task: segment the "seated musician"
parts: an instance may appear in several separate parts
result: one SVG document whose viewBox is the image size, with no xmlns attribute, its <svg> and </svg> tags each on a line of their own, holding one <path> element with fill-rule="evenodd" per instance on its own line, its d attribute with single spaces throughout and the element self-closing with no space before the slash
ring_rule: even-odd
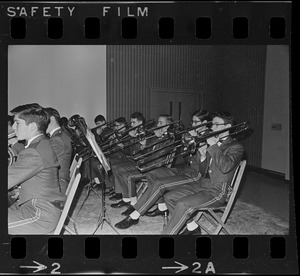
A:
<svg viewBox="0 0 300 276">
<path fill-rule="evenodd" d="M 117 135 L 122 136 L 122 135 L 126 130 L 127 122 L 125 118 L 126 117 L 118 117 L 114 122 L 114 130 L 115 134 L 112 135 L 110 139 L 110 143 L 107 145 L 110 146 L 117 141 Z M 117 197 L 115 192 L 114 175 L 110 173 L 109 177 L 107 174 L 105 181 L 106 181 L 107 192 L 106 190 L 105 195 L 110 196 L 112 196 L 112 198 L 116 198 Z M 116 151 L 116 152 L 109 155 L 109 160 L 110 164 L 115 164 L 119 162 L 123 158 L 125 158 L 125 154 L 120 150 Z"/>
<path fill-rule="evenodd" d="M 82 168 L 83 175 L 82 178 L 82 182 L 85 183 L 85 182 L 90 183 L 96 186 L 104 181 L 104 176 L 101 170 L 101 166 L 100 162 L 97 157 L 92 154 L 91 153 L 90 157 L 83 161 Z M 107 123 L 105 118 L 103 115 L 99 114 L 94 119 L 94 121 L 96 125 L 96 127 L 92 129 L 92 133 L 94 134 L 96 143 L 100 145 L 108 139 L 113 135 L 113 130 L 107 126 Z"/>
<path fill-rule="evenodd" d="M 10 158 L 13 160 L 9 159 L 9 165 L 10 165 L 17 160 L 18 155 L 24 148 L 25 141 L 18 141 L 15 134 L 14 133 L 14 129 L 12 128 L 14 121 L 14 116 L 8 115 L 8 137 L 9 135 L 8 142 L 8 148 L 11 154 Z M 18 200 L 19 194 L 19 189 L 17 185 L 15 188 L 10 190 L 8 193 L 8 207 L 15 203 L 14 202 Z"/>
<path fill-rule="evenodd" d="M 8 191 L 17 185 L 21 185 L 19 201 L 13 204 L 8 210 L 8 234 L 46 234 L 53 233 L 62 212 L 55 205 L 65 202 L 66 196 L 60 192 L 58 173 L 59 163 L 56 155 L 48 139 L 45 134 L 49 121 L 49 117 L 45 110 L 39 104 L 33 103 L 16 107 L 11 112 L 15 114 L 13 128 L 19 141 L 25 139 L 26 143 L 25 149 L 20 152 L 18 156 L 17 161 L 8 167 Z"/>
<path fill-rule="evenodd" d="M 127 211 L 128 216 L 126 218 L 115 225 L 117 228 L 124 229 L 138 223 L 140 215 L 154 216 L 163 215 L 168 212 L 167 208 L 162 197 L 168 191 L 172 190 L 181 185 L 199 181 L 201 174 L 199 171 L 200 153 L 197 149 L 189 159 L 189 163 L 185 166 L 172 168 L 162 167 L 148 172 L 146 175 L 148 186 L 146 191 L 137 202 L 136 204 Z M 191 135 L 201 135 L 207 131 L 207 125 L 211 120 L 210 114 L 205 110 L 197 110 L 192 115 L 192 126 L 195 127 L 199 126 L 195 132 L 191 130 Z M 147 211 L 158 201 L 158 207 L 153 211 Z"/>
<path fill-rule="evenodd" d="M 73 154 L 73 150 L 71 142 L 71 138 L 69 137 L 65 131 L 63 131 L 60 125 L 60 115 L 58 111 L 53 108 L 49 107 L 45 109 L 48 114 L 50 121 L 46 132 L 49 136 L 50 140 L 50 143 L 56 154 L 60 165 L 59 172 L 59 179 L 61 192 L 65 194 L 70 178 L 70 167 L 72 159 Z"/>
<path fill-rule="evenodd" d="M 24 142 L 26 141 L 18 141 L 18 139 L 13 135 L 14 131 L 12 127 L 14 122 L 14 116 L 8 115 L 8 133 L 9 137 L 11 135 L 13 136 L 8 139 L 8 146 L 10 147 L 16 157 L 19 153 L 19 152 L 23 150 L 24 148 Z"/>
<path fill-rule="evenodd" d="M 130 167 L 122 167 L 122 169 L 115 171 L 115 185 L 118 185 L 122 191 L 123 199 L 117 203 L 110 205 L 114 208 L 118 208 L 124 206 L 129 206 L 129 203 L 132 207 L 137 201 L 136 186 L 135 180 L 143 178 L 144 174 L 140 172 L 137 168 L 133 168 L 133 170 L 131 165 Z M 148 163 L 148 166 L 158 163 L 164 160 L 166 160 L 168 152 L 172 151 L 172 147 L 167 148 L 166 146 L 171 144 L 172 140 L 167 138 L 162 140 L 165 136 L 169 127 L 170 127 L 169 124 L 173 122 L 172 118 L 166 114 L 161 114 L 158 119 L 157 127 L 162 127 L 154 131 L 156 138 L 151 140 L 151 138 L 148 147 L 150 152 L 156 151 L 153 154 L 145 158 L 144 162 L 151 159 L 156 159 Z M 127 215 L 127 210 L 121 214 Z M 131 211 L 131 208 L 127 209 Z M 169 126 L 163 127 L 165 125 Z M 153 146 L 150 145 L 153 143 Z M 159 149 L 163 149 L 159 151 Z M 147 142 L 148 145 L 148 139 Z"/>
<path fill-rule="evenodd" d="M 95 133 L 95 139 L 97 143 L 102 143 L 106 141 L 109 138 L 113 131 L 110 127 L 108 127 L 105 117 L 102 115 L 97 115 L 94 119 L 94 121 L 97 127 Z"/>
<path fill-rule="evenodd" d="M 167 234 L 174 235 L 179 233 L 193 213 L 202 207 L 217 207 L 223 205 L 227 197 L 228 189 L 236 168 L 242 159 L 244 152 L 243 146 L 237 141 L 230 136 L 229 131 L 225 131 L 218 135 L 209 137 L 206 144 L 199 148 L 201 158 L 200 169 L 202 175 L 199 181 L 192 182 L 187 185 L 181 186 L 165 194 L 165 200 L 171 216 L 170 220 L 165 228 L 161 234 Z M 217 112 L 213 114 L 212 127 L 212 131 L 219 131 L 233 126 L 233 117 L 227 112 Z M 200 235 L 201 231 L 196 222 L 190 221 L 187 225 L 186 229 L 181 233 L 184 235 Z"/>
<path fill-rule="evenodd" d="M 127 130 L 129 131 L 127 135 L 121 137 L 118 142 L 114 143 L 117 151 L 112 148 L 110 151 L 113 153 L 113 158 L 111 158 L 111 154 L 106 155 L 107 158 L 109 158 L 111 165 L 111 169 L 113 177 L 115 176 L 115 172 L 124 168 L 131 169 L 135 169 L 136 165 L 132 158 L 131 159 L 133 152 L 139 150 L 143 145 L 140 143 L 134 143 L 139 140 L 138 135 L 138 130 L 139 126 L 143 127 L 145 123 L 145 119 L 142 113 L 138 112 L 135 112 L 131 114 L 130 122 L 131 128 Z M 122 190 L 120 185 L 115 185 L 116 183 L 112 184 L 115 188 L 115 193 L 110 198 L 110 200 L 118 200 L 122 198 Z M 122 154 L 117 158 L 115 158 L 117 152 L 121 152 Z M 128 136 L 130 138 L 125 138 Z"/>
</svg>

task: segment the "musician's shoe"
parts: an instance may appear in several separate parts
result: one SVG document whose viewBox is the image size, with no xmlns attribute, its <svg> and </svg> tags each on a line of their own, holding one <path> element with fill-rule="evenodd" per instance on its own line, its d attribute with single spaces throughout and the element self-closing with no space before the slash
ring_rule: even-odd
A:
<svg viewBox="0 0 300 276">
<path fill-rule="evenodd" d="M 200 227 L 198 227 L 195 229 L 191 231 L 187 229 L 187 226 L 182 233 L 179 234 L 182 235 L 202 235 L 202 233 Z"/>
<path fill-rule="evenodd" d="M 115 227 L 121 229 L 126 229 L 132 226 L 137 224 L 139 222 L 139 218 L 137 219 L 133 219 L 129 216 L 126 217 L 126 218 L 119 222 L 115 224 Z"/>
<path fill-rule="evenodd" d="M 111 196 L 115 194 L 114 188 L 112 187 L 108 188 L 107 187 L 107 192 L 106 190 L 104 194 L 107 196 Z"/>
<path fill-rule="evenodd" d="M 128 216 L 133 212 L 135 211 L 135 209 L 131 204 L 125 211 L 121 213 L 121 215 Z"/>
<path fill-rule="evenodd" d="M 169 210 L 166 210 L 162 211 L 157 208 L 151 211 L 147 211 L 144 215 L 149 217 L 164 216 L 168 216 L 169 212 Z"/>
<path fill-rule="evenodd" d="M 114 201 L 117 200 L 121 200 L 122 198 L 122 193 L 115 193 L 114 195 L 109 198 L 109 199 Z"/>
<path fill-rule="evenodd" d="M 130 202 L 126 202 L 122 200 L 118 202 L 110 205 L 112 206 L 110 207 L 115 208 L 119 208 L 125 206 L 129 206 L 130 204 Z"/>
</svg>

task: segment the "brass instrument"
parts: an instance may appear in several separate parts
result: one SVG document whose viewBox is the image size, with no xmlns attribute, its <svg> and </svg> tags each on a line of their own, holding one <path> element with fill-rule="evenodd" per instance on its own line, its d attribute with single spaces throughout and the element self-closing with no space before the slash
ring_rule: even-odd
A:
<svg viewBox="0 0 300 276">
<path fill-rule="evenodd" d="M 166 141 L 170 139 L 174 141 L 177 137 L 179 132 L 177 131 L 181 130 L 182 125 L 182 121 L 179 120 L 168 124 L 150 129 L 144 139 L 148 140 L 153 138 L 157 136 L 155 135 L 156 134 L 152 135 L 151 134 L 157 130 L 162 129 L 160 128 L 169 127 L 164 135 L 163 139 L 158 140 L 148 145 L 142 149 L 138 150 L 133 152 L 133 157 L 142 151 L 147 150 L 151 148 L 156 145 Z M 147 137 L 147 135 L 150 135 L 150 136 Z"/>
<path fill-rule="evenodd" d="M 183 146 L 187 149 L 180 153 L 175 155 L 173 159 L 177 158 L 177 157 L 193 153 L 199 147 L 205 145 L 203 144 L 207 144 L 206 140 L 211 137 L 220 135 L 222 133 L 229 131 L 229 132 L 233 131 L 233 132 L 221 138 L 225 138 L 230 135 L 231 136 L 235 136 L 238 134 L 243 133 L 248 130 L 249 130 L 249 123 L 246 121 L 239 124 L 234 125 L 234 126 L 217 131 L 213 131 L 198 137 L 197 136 L 192 139 L 186 144 L 181 145 L 181 147 Z M 145 165 L 147 164 L 158 159 L 162 157 L 170 154 L 170 152 L 159 155 L 154 158 L 155 159 L 148 160 L 137 167 L 143 173 L 163 165 L 168 165 L 165 161 L 152 164 L 148 166 Z M 180 147 L 178 143 L 174 143 L 176 150 L 179 146 Z"/>
<path fill-rule="evenodd" d="M 16 138 L 17 137 L 15 133 L 14 132 L 9 134 L 8 135 L 8 140 L 13 139 L 11 138 Z"/>
<path fill-rule="evenodd" d="M 189 133 L 189 131 L 194 130 L 202 126 L 211 124 L 211 121 L 209 121 L 187 129 L 183 130 L 180 129 L 180 124 L 178 128 L 179 130 L 178 132 L 176 128 L 168 129 L 167 131 L 167 135 L 162 139 L 158 140 L 144 148 L 146 150 L 169 139 L 173 140 L 173 146 L 177 148 L 179 148 L 181 143 L 181 141 L 183 145 L 180 146 L 184 146 L 184 138 L 186 139 L 191 136 L 192 137 Z M 153 152 L 148 152 L 140 156 L 132 158 L 136 161 L 140 161 L 142 164 L 143 162 L 139 160 L 142 160 L 144 158 L 149 156 Z M 162 150 L 165 150 L 166 147 L 170 147 L 170 145 L 168 145 L 156 150 L 155 152 Z M 141 150 L 137 150 L 139 151 L 134 152 L 134 156 L 139 153 L 141 152 Z"/>
<path fill-rule="evenodd" d="M 97 157 L 102 166 L 106 172 L 107 174 L 110 170 L 110 166 L 107 160 L 102 151 L 98 145 L 95 140 L 94 134 L 92 132 L 88 127 L 83 117 L 81 117 L 77 114 L 76 114 L 69 119 L 69 124 L 70 126 L 74 126 L 78 129 L 79 129 L 81 133 L 85 135 L 86 139 L 88 142 L 88 148 L 93 150 L 93 152 Z"/>
<path fill-rule="evenodd" d="M 110 147 L 114 141 L 122 138 L 122 131 L 125 127 L 126 130 L 130 125 L 130 123 L 127 123 L 127 124 L 120 128 L 121 129 L 115 130 L 114 130 L 104 142 L 99 144 L 100 148 L 102 148 L 102 150 L 105 146 Z M 111 145 L 108 145 L 109 144 Z"/>
<path fill-rule="evenodd" d="M 11 166 L 16 160 L 16 156 L 10 145 L 8 143 L 8 166 Z M 11 138 L 15 138 L 17 137 L 15 133 L 14 132 L 9 134 L 8 135 L 8 140 L 13 139 Z"/>
<path fill-rule="evenodd" d="M 16 156 L 14 152 L 10 146 L 8 146 L 8 166 L 11 166 L 16 160 Z"/>
<path fill-rule="evenodd" d="M 99 128 L 103 127 L 103 126 L 107 125 L 107 127 L 111 127 L 111 125 L 117 120 L 115 119 L 110 121 L 95 127 L 94 127 L 90 129 L 93 133 L 94 132 Z"/>
<path fill-rule="evenodd" d="M 134 141 L 125 145 L 123 146 L 125 147 L 120 147 L 117 145 L 129 142 L 131 142 L 131 140 L 135 140 L 135 138 L 138 138 L 145 135 L 147 128 L 151 127 L 156 123 L 154 119 L 152 119 L 143 124 L 127 129 L 124 133 L 123 132 L 121 137 L 117 137 L 116 141 L 104 148 L 102 148 L 104 152 L 105 155 L 109 155 L 125 148 L 131 147 L 133 145 L 137 143 L 137 141 Z M 128 134 L 135 129 L 136 131 L 136 136 L 134 137 Z M 141 141 L 140 139 L 138 142 Z"/>
</svg>

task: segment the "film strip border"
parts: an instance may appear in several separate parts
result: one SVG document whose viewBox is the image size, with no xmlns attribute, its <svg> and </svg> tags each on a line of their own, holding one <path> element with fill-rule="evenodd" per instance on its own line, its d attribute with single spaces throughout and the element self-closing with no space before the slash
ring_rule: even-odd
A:
<svg viewBox="0 0 300 276">
<path fill-rule="evenodd" d="M 68 43 L 93 44 L 289 44 L 291 37 L 291 6 L 286 3 L 228 3 L 224 2 L 214 3 L 185 2 L 165 3 L 127 3 L 123 2 L 117 3 L 83 3 L 41 4 L 13 3 L 1 6 L 1 33 L 8 34 L 4 39 L 14 44 L 23 43 L 25 40 L 27 44 L 42 43 L 53 44 Z"/>
<path fill-rule="evenodd" d="M 7 51 L 8 44 L 92 44 L 222 44 L 280 44 L 291 45 L 291 3 L 229 3 L 171 2 L 114 3 L 110 2 L 78 3 L 69 2 L 59 3 L 51 3 L 1 2 L 0 17 L 1 51 Z M 196 237 L 122 236 L 108 236 L 86 237 L 82 236 L 44 237 L 29 236 L 25 237 L 10 237 L 5 234 L 1 236 L 1 272 L 17 272 L 22 273 L 41 272 L 52 273 L 115 272 L 138 273 L 195 273 L 199 274 L 218 273 L 265 273 L 294 274 L 297 270 L 297 251 L 294 225 L 291 225 L 289 236 L 230 236 Z M 0 233 L 6 233 L 6 223 L 2 224 Z"/>
<path fill-rule="evenodd" d="M 85 237 L 81 236 L 47 237 L 15 237 L 11 239 L 11 244 L 5 248 L 7 261 L 3 263 L 2 272 L 10 272 L 13 266 L 15 272 L 26 273 L 32 272 L 34 266 L 45 266 L 43 273 L 52 273 L 54 264 L 58 264 L 60 273 L 82 273 L 86 272 L 111 273 L 125 272 L 130 273 L 178 273 L 178 272 L 203 274 L 214 273 L 252 273 L 267 274 L 271 273 L 286 274 L 293 274 L 297 263 L 296 259 L 290 258 L 294 253 L 291 246 L 293 242 L 287 237 L 271 237 L 263 236 L 259 237 L 227 236 L 226 238 L 219 236 L 210 237 L 206 236 L 196 238 L 191 236 L 186 237 L 134 236 L 123 237 L 119 236 Z"/>
</svg>

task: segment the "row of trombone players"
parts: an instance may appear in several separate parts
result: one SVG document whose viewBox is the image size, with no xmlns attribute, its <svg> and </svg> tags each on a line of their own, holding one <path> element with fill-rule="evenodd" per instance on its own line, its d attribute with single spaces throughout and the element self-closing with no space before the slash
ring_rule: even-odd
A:
<svg viewBox="0 0 300 276">
<path fill-rule="evenodd" d="M 248 122 L 234 124 L 234 119 L 229 112 L 216 112 L 212 113 L 202 109 L 194 112 L 191 117 L 191 126 L 185 129 L 181 121 L 174 121 L 170 115 L 162 114 L 155 120 L 146 121 L 142 113 L 138 112 L 131 113 L 130 124 L 123 116 L 107 123 L 104 118 L 91 130 L 94 134 L 98 145 L 109 164 L 110 169 L 107 173 L 101 168 L 103 164 L 88 148 L 82 128 L 82 119 L 78 114 L 69 118 L 68 127 L 75 127 L 74 149 L 86 160 L 83 167 L 85 178 L 89 181 L 93 179 L 100 183 L 104 183 L 106 188 L 105 195 L 116 202 L 111 204 L 111 208 L 119 208 L 124 219 L 114 225 L 119 229 L 126 229 L 138 224 L 140 216 L 165 216 L 167 222 L 161 234 L 182 235 L 201 235 L 201 229 L 193 219 L 200 207 L 217 207 L 224 204 L 230 191 L 229 185 L 236 168 L 244 156 L 244 148 L 236 138 L 250 127 Z M 137 193 L 137 185 L 142 182 L 147 184 L 147 188 L 138 198 Z"/>
</svg>

